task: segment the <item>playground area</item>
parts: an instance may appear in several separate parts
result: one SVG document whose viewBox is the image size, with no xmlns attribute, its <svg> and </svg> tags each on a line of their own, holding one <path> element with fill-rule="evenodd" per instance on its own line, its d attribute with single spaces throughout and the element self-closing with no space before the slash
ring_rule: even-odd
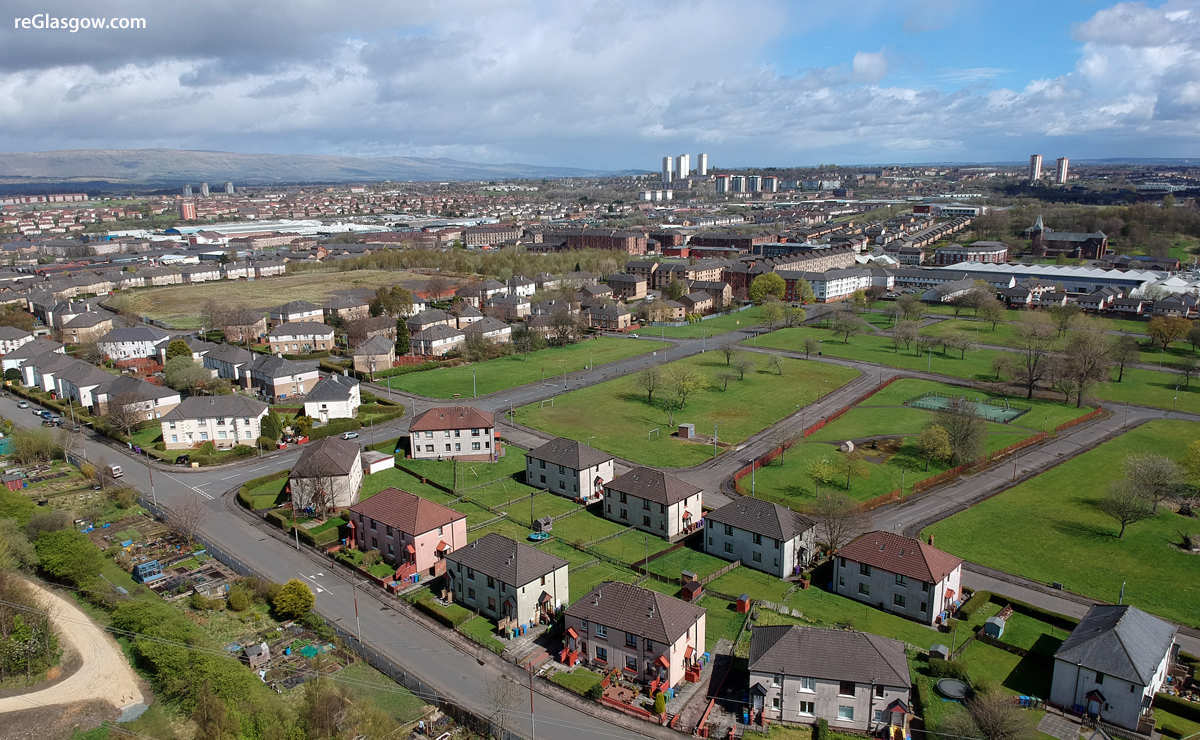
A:
<svg viewBox="0 0 1200 740">
<path fill-rule="evenodd" d="M 906 406 L 932 411 L 944 411 L 951 407 L 954 401 L 961 400 L 978 416 L 990 422 L 1003 423 L 1008 423 L 1018 418 L 1028 412 L 1030 408 L 1026 406 L 1014 406 L 1005 397 L 998 402 L 991 402 L 933 392 L 929 392 L 917 397 L 905 403 Z"/>
</svg>

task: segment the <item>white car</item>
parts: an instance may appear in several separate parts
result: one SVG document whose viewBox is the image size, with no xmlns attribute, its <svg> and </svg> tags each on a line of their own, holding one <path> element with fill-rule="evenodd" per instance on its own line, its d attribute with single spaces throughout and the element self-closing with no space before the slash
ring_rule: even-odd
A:
<svg viewBox="0 0 1200 740">
<path fill-rule="evenodd" d="M 359 437 L 359 433 L 351 431 L 343 433 L 344 434 L 340 436 L 343 440 L 347 440 L 354 439 Z"/>
<path fill-rule="evenodd" d="M 28 402 L 22 401 L 18 403 L 18 408 L 23 409 L 27 409 L 30 407 L 29 406 Z"/>
</svg>

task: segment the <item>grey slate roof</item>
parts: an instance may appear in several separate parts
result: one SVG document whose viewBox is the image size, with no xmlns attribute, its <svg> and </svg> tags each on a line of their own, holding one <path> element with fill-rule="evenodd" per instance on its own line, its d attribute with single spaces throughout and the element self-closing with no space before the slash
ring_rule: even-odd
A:
<svg viewBox="0 0 1200 740">
<path fill-rule="evenodd" d="M 605 485 L 606 490 L 621 492 L 653 502 L 670 506 L 702 491 L 700 488 L 658 470 L 646 467 L 636 467 Z"/>
<path fill-rule="evenodd" d="M 161 386 L 153 384 L 129 375 L 124 375 L 112 378 L 112 382 L 108 383 L 105 389 L 111 400 L 121 395 L 129 394 L 135 397 L 140 401 L 145 401 L 170 397 L 179 395 L 177 391 Z"/>
<path fill-rule="evenodd" d="M 274 337 L 308 335 L 318 335 L 322 336 L 329 335 L 331 336 L 334 332 L 334 328 L 323 323 L 311 321 L 299 321 L 297 322 L 290 322 L 281 324 L 269 332 L 268 337 Z"/>
<path fill-rule="evenodd" d="M 251 367 L 251 372 L 254 377 L 274 378 L 302 374 L 316 371 L 319 363 L 315 360 L 290 360 L 281 357 L 252 352 Z"/>
<path fill-rule="evenodd" d="M 272 314 L 285 315 L 297 313 L 320 311 L 321 307 L 307 301 L 299 300 L 295 300 L 271 309 Z"/>
<path fill-rule="evenodd" d="M 570 564 L 566 560 L 495 533 L 490 533 L 447 555 L 447 560 L 458 562 L 464 566 L 518 588 Z"/>
<path fill-rule="evenodd" d="M 31 336 L 31 333 L 12 326 L 0 326 L 0 340 L 13 340 L 29 336 Z"/>
<path fill-rule="evenodd" d="M 354 349 L 353 354 L 357 356 L 372 355 L 384 355 L 394 350 L 395 343 L 385 336 L 376 336 L 360 344 Z"/>
<path fill-rule="evenodd" d="M 559 465 L 575 470 L 580 470 L 595 466 L 614 459 L 613 455 L 606 453 L 574 440 L 560 437 L 550 441 L 539 447 L 526 453 L 527 458 L 546 461 L 548 464 Z"/>
<path fill-rule="evenodd" d="M 787 541 L 803 534 L 815 526 L 814 521 L 784 506 L 761 499 L 746 497 L 737 497 L 725 505 L 709 513 L 706 518 L 717 523 L 724 524 L 773 539 Z"/>
<path fill-rule="evenodd" d="M 319 441 L 305 447 L 289 477 L 298 478 L 309 478 L 348 475 L 360 464 L 360 446 L 352 440 L 343 440 L 338 437 L 327 437 Z"/>
<path fill-rule="evenodd" d="M 116 328 L 105 334 L 99 341 L 104 342 L 134 342 L 149 341 L 155 343 L 167 340 L 171 337 L 167 332 L 151 327 L 143 326 L 125 327 Z"/>
<path fill-rule="evenodd" d="M 1175 639 L 1176 627 L 1132 606 L 1097 604 L 1092 607 L 1055 654 L 1056 659 L 1144 686 L 1149 684 Z"/>
<path fill-rule="evenodd" d="M 609 581 L 601 584 L 567 608 L 566 615 L 611 627 L 662 643 L 672 644 L 706 613 L 704 609 L 673 597 L 626 583 Z"/>
<path fill-rule="evenodd" d="M 904 645 L 898 641 L 867 633 L 789 625 L 753 627 L 748 668 L 753 671 L 908 688 L 911 684 Z"/>
<path fill-rule="evenodd" d="M 258 354 L 244 348 L 233 345 L 225 344 L 217 344 L 214 348 L 209 350 L 205 356 L 210 359 L 223 362 L 234 365 L 252 363 Z"/>
<path fill-rule="evenodd" d="M 305 397 L 305 401 L 315 401 L 336 402 L 348 400 L 352 389 L 360 383 L 357 379 L 343 375 L 328 375 L 320 380 Z"/>
<path fill-rule="evenodd" d="M 254 418 L 266 412 L 268 404 L 237 394 L 217 396 L 193 396 L 186 399 L 160 419 L 166 421 L 173 421 L 217 417 L 231 417 Z"/>
</svg>

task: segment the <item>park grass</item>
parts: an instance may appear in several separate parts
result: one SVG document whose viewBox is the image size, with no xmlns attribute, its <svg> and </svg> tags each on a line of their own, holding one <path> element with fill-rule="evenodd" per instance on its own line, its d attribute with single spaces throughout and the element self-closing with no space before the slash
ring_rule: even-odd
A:
<svg viewBox="0 0 1200 740">
<path fill-rule="evenodd" d="M 655 405 L 648 404 L 637 375 L 624 377 L 555 397 L 552 405 L 528 405 L 517 410 L 517 421 L 556 435 L 589 440 L 589 444 L 629 460 L 664 467 L 689 467 L 713 457 L 712 445 L 684 441 L 672 436 L 671 416 L 658 403 L 671 392 L 668 382 L 658 393 Z M 686 408 L 674 414 L 675 423 L 694 423 L 699 434 L 710 434 L 716 424 L 721 442 L 736 444 L 858 377 L 858 372 L 850 368 L 787 358 L 782 358 L 783 376 L 764 369 L 767 357 L 750 358 L 757 368 L 746 373 L 744 381 L 730 380 L 727 391 L 722 391 L 716 377 L 728 370 L 722 354 L 712 351 L 667 364 L 661 372 L 667 378 L 674 367 L 690 367 L 709 379 L 708 386 L 689 397 Z M 652 429 L 660 430 L 651 440 L 646 438 Z"/>
<path fill-rule="evenodd" d="M 1138 369 L 1126 369 L 1121 383 L 1110 382 L 1097 385 L 1092 392 L 1095 397 L 1102 400 L 1146 406 L 1191 413 L 1200 413 L 1200 382 L 1196 382 L 1187 387 L 1183 387 L 1183 379 L 1181 375 L 1166 372 Z M 1115 371 L 1111 377 L 1116 377 Z"/>
<path fill-rule="evenodd" d="M 630 564 L 640 561 L 648 556 L 652 556 L 668 548 L 670 544 L 657 536 L 636 530 L 632 530 L 618 536 L 593 545 L 589 548 L 603 555 L 623 563 Z"/>
<path fill-rule="evenodd" d="M 913 378 L 904 378 L 893 383 L 872 396 L 860 405 L 858 409 L 871 408 L 876 414 L 884 411 L 875 407 L 899 406 L 927 393 L 938 393 L 943 395 L 956 396 L 1003 406 L 1007 403 L 1016 408 L 1029 408 L 1028 412 L 1001 426 L 1027 428 L 1039 431 L 1051 432 L 1061 424 L 1079 417 L 1091 411 L 1091 407 L 1077 408 L 1072 404 L 1036 399 L 1030 400 L 1018 395 L 1007 395 L 987 392 L 955 385 Z M 882 432 L 895 433 L 887 425 L 881 424 L 858 437 Z"/>
<path fill-rule="evenodd" d="M 431 398 L 472 397 L 473 391 L 472 380 L 474 374 L 474 393 L 485 395 L 578 371 L 591 366 L 606 364 L 669 346 L 667 343 L 605 336 L 570 345 L 551 347 L 521 355 L 516 354 L 476 363 L 430 369 L 382 379 L 389 387 Z"/>
<path fill-rule="evenodd" d="M 1098 509 L 1098 504 L 1120 472 L 1121 463 L 1129 454 L 1151 450 L 1179 460 L 1186 445 L 1200 435 L 1200 423 L 1164 420 L 1149 422 L 925 530 L 933 535 L 941 548 L 972 561 L 1046 583 L 1061 582 L 1069 590 L 1101 600 L 1116 601 L 1125 583 L 1125 602 L 1190 626 L 1200 625 L 1200 579 L 1195 578 L 1196 558 L 1177 549 L 1178 531 L 1189 529 L 1191 522 L 1163 506 L 1154 518 L 1131 525 L 1123 539 L 1116 539 L 1117 524 Z"/>
<path fill-rule="evenodd" d="M 364 662 L 356 662 L 344 668 L 334 675 L 335 680 L 349 685 L 355 697 L 369 700 L 384 712 L 398 722 L 405 723 L 417 720 L 424 714 L 427 705 L 425 701 Z"/>
<path fill-rule="evenodd" d="M 679 549 L 650 561 L 647 565 L 647 569 L 652 573 L 674 579 L 679 577 L 682 571 L 689 571 L 694 573 L 701 579 L 729 564 L 726 560 L 685 546 Z"/>
<path fill-rule="evenodd" d="M 746 310 L 723 315 L 715 318 L 683 326 L 647 326 L 640 330 L 640 335 L 644 337 L 653 337 L 681 339 L 695 339 L 714 336 L 741 329 L 746 329 L 760 324 L 763 320 L 761 307 L 754 307 Z"/>
<path fill-rule="evenodd" d="M 595 686 L 599 685 L 603 679 L 602 675 L 582 667 L 577 667 L 572 670 L 557 672 L 550 676 L 551 681 L 579 695 L 584 696 Z"/>
<path fill-rule="evenodd" d="M 290 300 L 303 300 L 322 305 L 334 294 L 357 290 L 374 293 L 375 288 L 400 284 L 412 290 L 420 288 L 429 278 L 405 271 L 365 270 L 348 270 L 332 276 L 328 273 L 308 272 L 250 281 L 240 280 L 225 280 L 189 285 L 180 285 L 123 291 L 121 295 L 123 305 L 141 316 L 161 321 L 171 328 L 188 329 L 200 328 L 202 323 L 200 308 L 213 299 L 225 306 L 238 306 L 262 311 Z"/>
<path fill-rule="evenodd" d="M 554 522 L 553 536 L 575 545 L 583 545 L 628 529 L 628 527 L 611 521 L 585 510 L 563 518 Z"/>
<path fill-rule="evenodd" d="M 407 472 L 397 468 L 390 468 L 364 477 L 362 487 L 360 491 L 360 500 L 367 499 L 385 488 L 394 487 L 449 506 L 454 504 L 456 497 L 421 481 Z"/>
<path fill-rule="evenodd" d="M 496 626 L 488 619 L 482 616 L 476 616 L 458 626 L 457 630 L 478 644 L 496 654 L 501 654 L 506 646 L 496 637 Z"/>
<path fill-rule="evenodd" d="M 734 603 L 712 596 L 704 595 L 695 603 L 706 610 L 705 640 L 705 650 L 711 652 L 719 640 L 723 638 L 732 642 L 736 640 L 748 615 L 736 612 Z"/>
<path fill-rule="evenodd" d="M 617 581 L 632 583 L 636 580 L 637 574 L 628 569 L 603 562 L 569 571 L 569 583 L 570 599 L 573 603 L 587 594 L 595 587 L 606 581 Z"/>
</svg>

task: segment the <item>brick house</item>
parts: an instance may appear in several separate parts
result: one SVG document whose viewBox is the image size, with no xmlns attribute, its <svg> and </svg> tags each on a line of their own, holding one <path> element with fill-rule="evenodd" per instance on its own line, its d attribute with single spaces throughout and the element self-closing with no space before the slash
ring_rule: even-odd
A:
<svg viewBox="0 0 1200 740">
<path fill-rule="evenodd" d="M 942 623 L 961 598 L 961 559 L 915 539 L 884 531 L 875 531 L 861 535 L 837 551 L 834 563 L 835 593 L 875 605 L 882 609 L 931 625 Z"/>
<path fill-rule="evenodd" d="M 347 512 L 350 546 L 363 551 L 377 550 L 385 562 L 397 567 L 396 576 L 401 579 L 415 574 L 434 576 L 444 574 L 446 567 L 445 556 L 467 543 L 466 516 L 448 507 L 395 488 L 387 488 L 352 506 Z"/>
</svg>

